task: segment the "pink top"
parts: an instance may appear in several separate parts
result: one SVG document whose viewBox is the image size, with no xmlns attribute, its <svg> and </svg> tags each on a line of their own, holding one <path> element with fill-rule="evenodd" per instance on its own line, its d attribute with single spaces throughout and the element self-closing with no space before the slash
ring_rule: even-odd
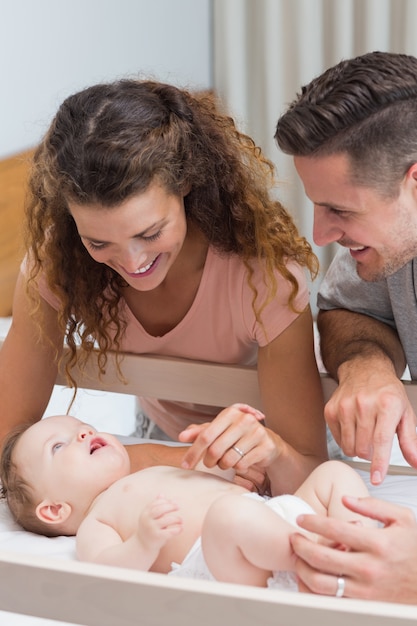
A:
<svg viewBox="0 0 417 626">
<path fill-rule="evenodd" d="M 268 304 L 261 314 L 264 328 L 256 321 L 252 306 L 253 292 L 247 281 L 247 270 L 241 259 L 235 255 L 222 255 L 210 247 L 208 252 L 200 285 L 192 306 L 179 324 L 165 335 L 156 337 L 148 334 L 126 305 L 125 300 L 121 301 L 127 321 L 126 333 L 121 343 L 121 349 L 133 353 L 148 353 L 229 364 L 256 365 L 258 346 L 265 346 L 286 329 L 298 315 L 287 305 L 291 286 L 277 270 L 277 294 L 273 301 Z M 210 420 L 219 412 L 220 408 L 184 403 L 176 403 L 141 397 L 140 402 L 144 411 L 165 432 L 174 439 L 189 423 L 200 423 Z M 299 290 L 294 304 L 299 311 L 304 310 L 310 300 L 305 275 L 301 267 L 292 261 L 288 267 L 299 283 Z M 264 300 L 266 289 L 263 278 L 263 270 L 255 261 L 256 265 L 252 281 L 258 292 L 260 303 Z M 59 304 L 42 279 L 40 283 L 40 293 L 45 300 L 57 310 Z"/>
</svg>

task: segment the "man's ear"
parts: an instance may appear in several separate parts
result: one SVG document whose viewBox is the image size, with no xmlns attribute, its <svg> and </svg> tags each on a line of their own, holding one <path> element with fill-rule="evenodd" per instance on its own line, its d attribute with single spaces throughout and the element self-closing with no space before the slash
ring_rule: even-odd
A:
<svg viewBox="0 0 417 626">
<path fill-rule="evenodd" d="M 39 519 L 43 522 L 49 524 L 60 524 L 66 521 L 69 517 L 72 511 L 71 505 L 65 502 L 59 503 L 51 503 L 50 501 L 44 500 L 36 507 L 36 514 Z"/>
<path fill-rule="evenodd" d="M 417 181 L 417 163 L 413 163 L 410 167 L 407 172 L 407 176 L 411 177 L 415 181 Z"/>
</svg>

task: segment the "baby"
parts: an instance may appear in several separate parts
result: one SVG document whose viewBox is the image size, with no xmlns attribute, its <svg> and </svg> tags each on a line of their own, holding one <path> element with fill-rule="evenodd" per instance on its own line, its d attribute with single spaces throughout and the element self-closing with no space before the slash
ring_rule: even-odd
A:
<svg viewBox="0 0 417 626">
<path fill-rule="evenodd" d="M 257 586 L 274 586 L 273 581 L 282 578 L 281 572 L 291 572 L 295 563 L 288 538 L 295 530 L 297 516 L 301 513 L 314 513 L 350 521 L 360 520 L 365 526 L 373 522 L 349 511 L 342 504 L 342 495 L 368 496 L 367 487 L 352 468 L 338 461 L 329 461 L 317 467 L 294 495 L 265 498 L 208 471 L 189 470 L 165 466 L 150 467 L 130 475 L 129 459 L 124 446 L 113 435 L 96 432 L 94 428 L 70 416 L 53 416 L 42 420 L 11 436 L 5 444 L 1 462 L 3 493 L 16 520 L 27 530 L 47 535 L 76 535 L 77 557 L 82 560 L 180 576 L 189 576 Z M 289 576 L 289 586 L 296 588 L 295 577 Z"/>
</svg>

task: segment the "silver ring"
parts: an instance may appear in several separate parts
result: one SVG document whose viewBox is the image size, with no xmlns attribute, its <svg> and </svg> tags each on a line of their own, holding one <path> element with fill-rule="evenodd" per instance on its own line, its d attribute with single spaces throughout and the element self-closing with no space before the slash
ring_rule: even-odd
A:
<svg viewBox="0 0 417 626">
<path fill-rule="evenodd" d="M 338 577 L 337 580 L 337 588 L 336 592 L 335 597 L 340 598 L 341 598 L 344 596 L 345 588 L 345 579 L 342 577 Z"/>
<path fill-rule="evenodd" d="M 240 456 L 242 459 L 245 455 L 245 451 L 244 453 L 240 448 L 235 445 L 231 447 L 233 448 L 232 449 L 236 451 Z"/>
</svg>

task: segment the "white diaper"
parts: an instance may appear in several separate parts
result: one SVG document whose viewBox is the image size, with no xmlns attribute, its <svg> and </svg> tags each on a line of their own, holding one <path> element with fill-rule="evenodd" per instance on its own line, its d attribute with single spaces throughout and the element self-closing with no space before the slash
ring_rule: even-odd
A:
<svg viewBox="0 0 417 626">
<path fill-rule="evenodd" d="M 215 580 L 215 579 L 209 570 L 204 558 L 201 543 L 201 536 L 195 542 L 181 564 L 173 562 L 171 565 L 172 569 L 168 574 L 169 575 L 178 577 L 211 580 Z"/>
<path fill-rule="evenodd" d="M 270 498 L 265 498 L 255 493 L 246 493 L 243 497 L 249 497 L 263 502 L 282 518 L 297 528 L 296 519 L 299 514 L 315 514 L 314 510 L 306 503 L 296 496 L 290 495 L 283 495 Z M 201 538 L 198 538 L 184 559 L 182 564 L 172 563 L 172 570 L 167 574 L 172 576 L 208 580 L 215 580 L 208 567 L 205 561 L 201 545 Z M 289 590 L 294 591 L 298 590 L 295 576 L 292 572 L 282 571 L 277 571 L 268 579 L 267 584 L 268 588 Z"/>
</svg>

